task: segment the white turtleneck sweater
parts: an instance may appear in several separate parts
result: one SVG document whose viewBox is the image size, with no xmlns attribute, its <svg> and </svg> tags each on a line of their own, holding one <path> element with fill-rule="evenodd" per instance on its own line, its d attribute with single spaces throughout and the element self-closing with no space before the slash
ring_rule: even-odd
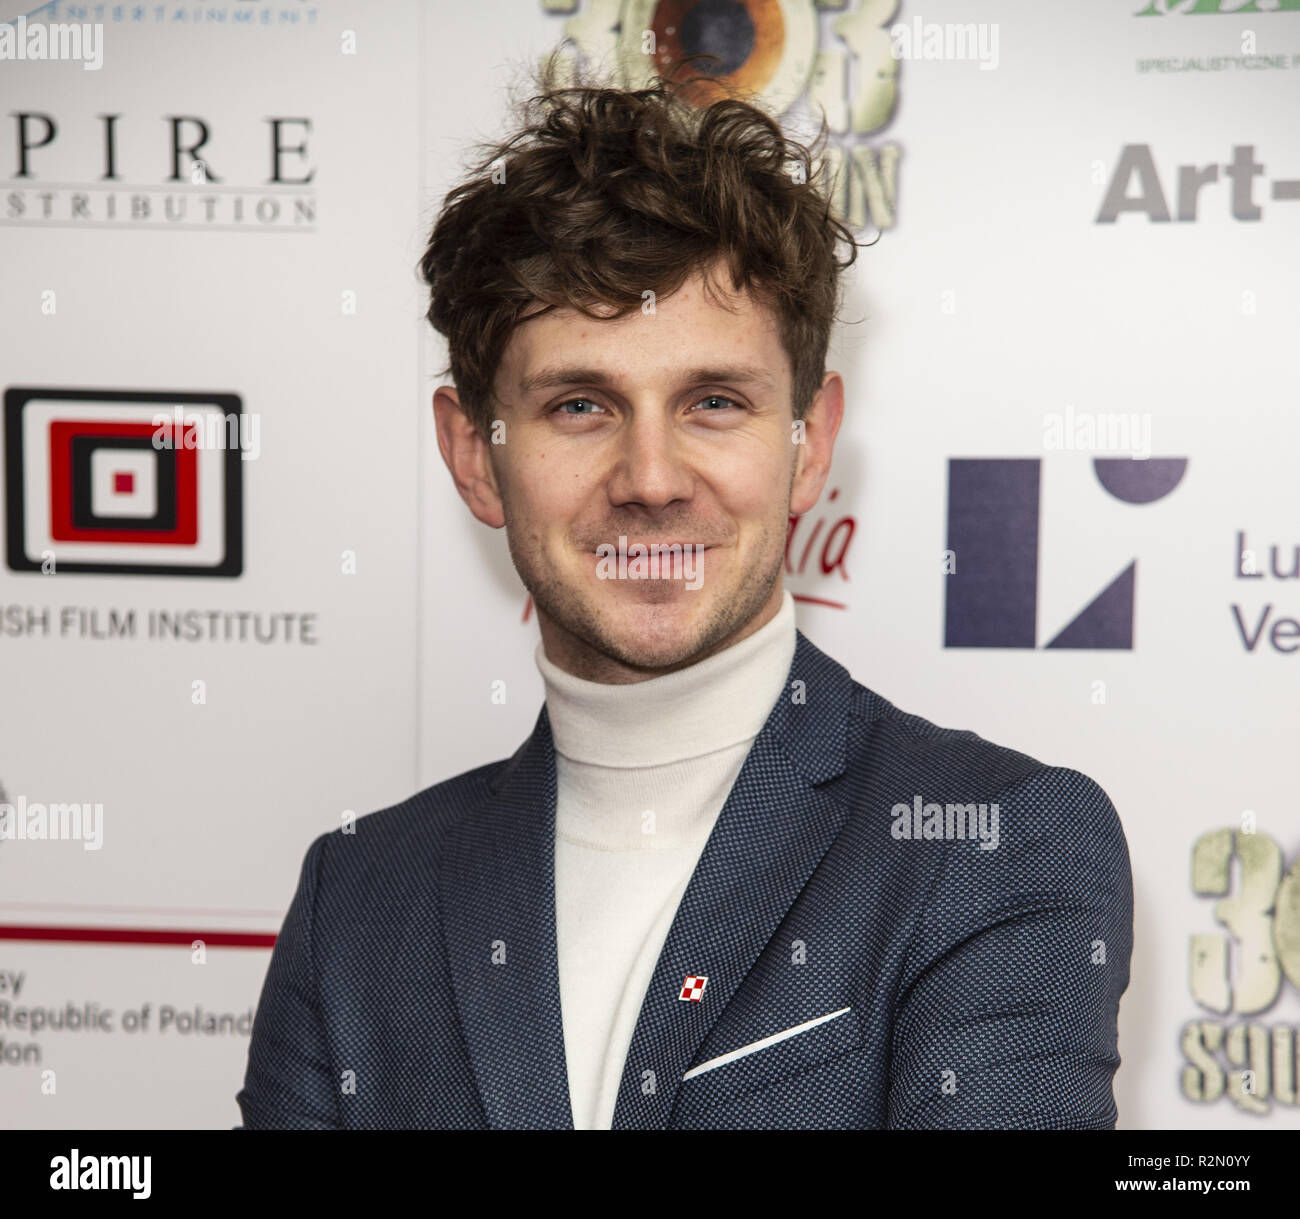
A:
<svg viewBox="0 0 1300 1219">
<path fill-rule="evenodd" d="M 577 1129 L 610 1129 L 627 1052 L 649 982 L 687 883 L 752 744 L 781 693 L 793 659 L 796 627 L 793 599 L 786 590 L 778 613 L 749 637 L 699 663 L 667 675 L 632 684 L 608 684 L 576 678 L 549 661 L 540 642 L 534 655 L 544 683 L 557 767 L 555 867 L 558 964 L 564 1040 L 574 1125 Z"/>
</svg>

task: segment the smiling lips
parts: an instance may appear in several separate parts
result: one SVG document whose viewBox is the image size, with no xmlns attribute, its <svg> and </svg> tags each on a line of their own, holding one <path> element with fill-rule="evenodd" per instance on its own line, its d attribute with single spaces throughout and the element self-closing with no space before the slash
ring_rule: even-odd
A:
<svg viewBox="0 0 1300 1219">
<path fill-rule="evenodd" d="M 684 550 L 688 548 L 694 548 L 700 550 L 707 550 L 712 549 L 713 545 L 690 542 L 659 542 L 651 543 L 626 541 L 626 547 L 629 551 L 633 546 L 642 546 L 648 550 L 653 547 L 657 547 L 660 551 L 675 547 Z M 598 554 L 599 550 L 593 549 L 589 553 Z M 601 543 L 601 545 L 610 545 L 610 543 Z"/>
</svg>

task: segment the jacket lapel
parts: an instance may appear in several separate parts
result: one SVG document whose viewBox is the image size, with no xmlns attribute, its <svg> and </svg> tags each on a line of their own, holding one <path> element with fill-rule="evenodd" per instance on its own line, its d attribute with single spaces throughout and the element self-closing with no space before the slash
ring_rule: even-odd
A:
<svg viewBox="0 0 1300 1219">
<path fill-rule="evenodd" d="M 451 972 L 471 1061 L 490 1127 L 506 1129 L 573 1129 L 562 1028 L 556 942 L 554 873 L 555 763 L 548 717 L 544 706 L 531 736 L 509 762 L 487 801 L 452 827 L 445 845 L 441 883 L 444 928 Z"/>
<path fill-rule="evenodd" d="M 847 809 L 815 787 L 843 772 L 852 681 L 846 669 L 821 652 L 799 631 L 789 679 L 746 758 L 683 895 L 644 998 L 624 1067 L 612 1126 L 616 1129 L 667 1128 L 681 1076 L 847 819 Z M 544 706 L 531 736 L 510 760 L 487 800 L 448 831 L 439 887 L 448 958 L 469 1054 L 490 1127 L 573 1129 L 559 993 L 554 876 L 556 774 L 549 720 Z M 677 999 L 687 974 L 709 978 L 700 1003 Z"/>
<path fill-rule="evenodd" d="M 709 837 L 673 920 L 643 1002 L 624 1066 L 612 1125 L 614 1129 L 667 1129 L 683 1073 L 847 819 L 847 809 L 814 786 L 844 772 L 852 681 L 847 671 L 798 634 L 790 678 L 753 745 Z M 687 975 L 704 975 L 708 980 L 699 1003 L 679 999 Z"/>
</svg>

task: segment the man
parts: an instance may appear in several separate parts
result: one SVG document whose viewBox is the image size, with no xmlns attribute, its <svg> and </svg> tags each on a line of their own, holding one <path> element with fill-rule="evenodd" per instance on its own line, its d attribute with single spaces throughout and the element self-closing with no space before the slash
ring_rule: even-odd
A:
<svg viewBox="0 0 1300 1219">
<path fill-rule="evenodd" d="M 546 699 L 532 735 L 511 758 L 457 776 L 312 843 L 264 985 L 240 1101 L 245 1127 L 586 1128 L 1112 1128 L 1118 1001 L 1128 982 L 1133 900 L 1125 839 L 1111 802 L 1091 779 L 899 711 L 799 634 L 782 572 L 788 518 L 812 509 L 826 482 L 844 404 L 841 378 L 823 367 L 852 237 L 830 214 L 812 156 L 758 110 L 734 100 L 694 109 L 668 86 L 638 92 L 574 87 L 534 98 L 517 133 L 446 199 L 423 260 L 433 325 L 447 337 L 454 383 L 434 395 L 439 447 L 461 496 L 478 521 L 505 530 L 514 563 L 537 608 Z"/>
</svg>

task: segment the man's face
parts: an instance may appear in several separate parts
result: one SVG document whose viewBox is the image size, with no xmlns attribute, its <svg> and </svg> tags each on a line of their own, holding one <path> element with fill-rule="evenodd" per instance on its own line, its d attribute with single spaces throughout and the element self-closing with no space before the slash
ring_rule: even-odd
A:
<svg viewBox="0 0 1300 1219">
<path fill-rule="evenodd" d="M 594 320 L 572 309 L 546 311 L 516 326 L 498 369 L 495 385 L 506 443 L 488 446 L 493 488 L 499 496 L 513 562 L 536 604 L 548 656 L 571 671 L 601 680 L 632 680 L 695 662 L 753 631 L 779 609 L 784 551 L 792 489 L 804 447 L 793 443 L 791 369 L 772 312 L 748 294 L 734 294 L 719 276 L 711 296 L 698 274 L 675 293 L 622 318 Z M 618 553 L 621 537 L 632 546 L 677 543 L 695 548 L 696 571 L 660 564 L 671 578 L 618 578 L 617 561 L 601 563 L 600 554 Z"/>
</svg>

